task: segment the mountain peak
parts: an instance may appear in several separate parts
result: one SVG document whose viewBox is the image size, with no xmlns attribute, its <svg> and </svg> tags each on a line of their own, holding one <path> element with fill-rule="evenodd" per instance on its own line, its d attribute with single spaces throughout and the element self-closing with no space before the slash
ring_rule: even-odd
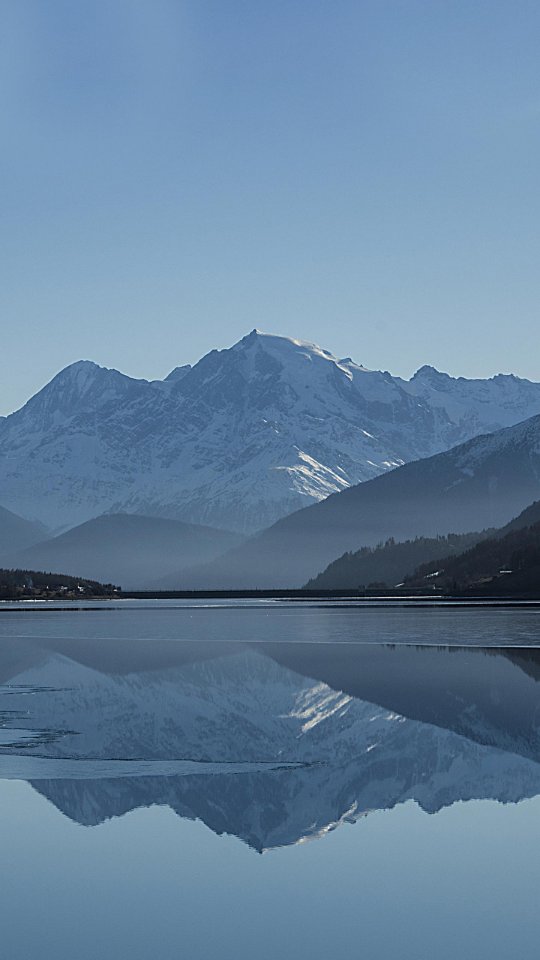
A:
<svg viewBox="0 0 540 960">
<path fill-rule="evenodd" d="M 92 360 L 82 359 L 69 364 L 57 373 L 35 396 L 52 387 L 74 386 L 83 396 L 97 381 L 101 384 L 108 382 L 112 382 L 128 384 L 146 384 L 150 382 L 143 378 L 134 378 L 115 369 L 100 365 Z M 174 370 L 169 376 L 176 372 Z"/>
<path fill-rule="evenodd" d="M 431 380 L 431 381 L 444 379 L 445 380 L 451 379 L 449 374 L 439 371 L 433 366 L 426 364 L 424 364 L 416 371 L 410 381 L 423 380 Z"/>
<path fill-rule="evenodd" d="M 107 369 L 90 360 L 79 360 L 68 365 L 56 374 L 46 387 L 52 386 L 53 384 L 57 386 L 71 384 L 78 387 L 83 393 L 94 380 L 101 375 L 99 374 Z"/>
<path fill-rule="evenodd" d="M 41 417 L 50 418 L 71 418 L 80 411 L 86 413 L 98 410 L 111 402 L 149 385 L 146 380 L 135 380 L 114 369 L 103 367 L 90 360 L 80 360 L 69 365 L 62 370 L 25 404 L 21 411 L 35 418 L 37 413 L 37 420 L 42 426 Z M 15 412 L 8 420 L 19 415 Z"/>
<path fill-rule="evenodd" d="M 21 410 L 0 421 L 2 503 L 20 515 L 37 516 L 53 528 L 72 526 L 108 511 L 159 515 L 248 532 L 267 526 L 288 513 L 410 461 L 435 454 L 479 434 L 491 432 L 540 413 L 540 384 L 501 378 L 487 380 L 455 378 L 424 365 L 410 382 L 381 371 L 368 372 L 345 355 L 341 360 L 312 342 L 265 332 L 256 327 L 231 348 L 210 351 L 191 368 L 178 365 L 164 381 L 137 380 L 84 359 L 65 368 Z"/>
<path fill-rule="evenodd" d="M 233 351 L 243 351 L 258 348 L 272 354 L 277 358 L 286 359 L 284 358 L 302 357 L 306 359 L 320 358 L 338 365 L 343 364 L 353 364 L 351 357 L 341 362 L 329 351 L 312 342 L 277 334 L 267 333 L 255 328 L 232 347 Z"/>
</svg>

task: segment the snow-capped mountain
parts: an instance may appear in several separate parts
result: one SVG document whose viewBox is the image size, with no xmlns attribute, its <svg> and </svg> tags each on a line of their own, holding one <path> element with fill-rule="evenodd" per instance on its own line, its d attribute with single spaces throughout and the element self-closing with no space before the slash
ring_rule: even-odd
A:
<svg viewBox="0 0 540 960">
<path fill-rule="evenodd" d="M 19 411 L 0 421 L 0 503 L 16 513 L 45 523 L 51 530 L 73 526 L 106 512 L 137 512 L 248 532 L 271 525 L 278 518 L 411 460 L 431 455 L 478 434 L 512 424 L 540 412 L 540 384 L 500 375 L 489 380 L 454 379 L 425 366 L 409 381 L 365 368 L 348 358 L 339 360 L 313 344 L 254 331 L 229 349 L 211 352 L 196 364 L 176 367 L 164 381 L 135 380 L 84 360 L 63 370 Z"/>
<path fill-rule="evenodd" d="M 449 418 L 455 426 L 455 433 L 451 435 L 451 429 L 445 436 L 446 448 L 459 444 L 473 436 L 493 432 L 503 427 L 512 425 L 529 418 L 539 412 L 537 408 L 538 384 L 510 375 L 498 375 L 486 380 L 479 379 L 453 378 L 426 365 L 419 369 L 409 381 L 400 381 L 407 392 Z M 469 432 L 466 436 L 463 431 L 467 419 Z"/>
<path fill-rule="evenodd" d="M 259 850 L 319 837 L 343 823 L 355 821 L 373 809 L 385 809 L 412 798 L 432 813 L 458 800 L 493 797 L 509 803 L 540 792 L 538 683 L 520 667 L 498 653 L 488 657 L 483 651 L 405 650 L 358 651 L 359 659 L 346 665 L 343 674 L 385 704 L 358 696 L 288 667 L 268 654 L 221 644 L 222 654 L 202 645 L 198 660 L 158 670 L 106 673 L 49 650 L 34 656 L 34 663 L 13 674 L 0 692 L 0 708 L 4 709 L 5 735 L 14 726 L 33 731 L 35 740 L 0 748 L 0 776 L 21 775 L 17 762 L 26 764 L 27 777 L 66 814 L 81 823 L 94 824 L 138 806 L 165 803 L 182 816 L 201 819 L 217 832 L 232 832 Z M 174 764 L 188 758 L 199 771 L 178 775 Z M 411 712 L 391 709 L 392 697 L 411 704 Z M 427 676 L 438 679 L 438 696 L 425 681 Z M 276 644 L 277 656 L 287 657 L 287 645 Z M 308 670 L 309 655 L 293 651 Z M 328 669 L 336 669 L 336 656 L 328 660 Z"/>
</svg>

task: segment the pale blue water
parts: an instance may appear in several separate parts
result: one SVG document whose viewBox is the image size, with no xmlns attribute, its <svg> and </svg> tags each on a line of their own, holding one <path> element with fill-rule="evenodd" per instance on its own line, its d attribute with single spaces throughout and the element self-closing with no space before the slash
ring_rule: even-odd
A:
<svg viewBox="0 0 540 960">
<path fill-rule="evenodd" d="M 540 612 L 533 609 L 423 609 L 260 603 L 208 605 L 125 603 L 89 610 L 0 612 L 0 844 L 3 880 L 0 901 L 0 955 L 3 960 L 177 960 L 238 960 L 344 956 L 421 960 L 537 958 L 540 932 L 540 646 Z"/>
</svg>

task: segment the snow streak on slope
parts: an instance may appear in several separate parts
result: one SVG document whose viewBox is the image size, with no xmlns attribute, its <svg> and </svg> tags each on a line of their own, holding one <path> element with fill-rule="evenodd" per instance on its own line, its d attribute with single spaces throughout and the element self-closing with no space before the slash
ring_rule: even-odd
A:
<svg viewBox="0 0 540 960">
<path fill-rule="evenodd" d="M 488 381 L 456 380 L 424 366 L 410 382 L 362 367 L 348 358 L 340 360 L 313 344 L 254 331 L 230 349 L 211 352 L 193 367 L 178 367 L 163 381 L 134 380 L 84 360 L 66 369 L 16 413 L 0 422 L 0 502 L 21 515 L 38 519 L 54 529 L 74 525 L 108 511 L 144 513 L 249 532 L 269 525 L 280 517 L 407 462 L 442 451 L 477 434 L 515 423 L 540 411 L 540 384 L 501 376 Z"/>
</svg>

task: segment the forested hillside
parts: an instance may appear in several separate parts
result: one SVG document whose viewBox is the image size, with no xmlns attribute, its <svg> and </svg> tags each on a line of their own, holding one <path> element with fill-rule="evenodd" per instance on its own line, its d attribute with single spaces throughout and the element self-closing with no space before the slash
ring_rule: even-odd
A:
<svg viewBox="0 0 540 960">
<path fill-rule="evenodd" d="M 429 581 L 443 592 L 538 596 L 540 589 L 540 521 L 531 526 L 512 530 L 504 536 L 492 537 L 481 542 L 458 556 L 447 556 L 436 563 L 424 563 L 405 582 L 408 587 L 417 587 Z"/>
<path fill-rule="evenodd" d="M 0 600 L 23 599 L 63 599 L 101 597 L 110 596 L 119 593 L 119 588 L 112 584 L 103 584 L 97 581 L 72 577 L 67 575 L 17 569 L 0 569 Z"/>
<path fill-rule="evenodd" d="M 376 547 L 364 547 L 354 552 L 347 552 L 332 563 L 320 574 L 306 583 L 306 589 L 325 590 L 359 589 L 380 585 L 395 586 L 422 564 L 429 564 L 442 556 L 456 555 L 473 546 L 481 539 L 487 537 L 495 531 L 490 530 L 482 533 L 452 534 L 432 538 L 420 537 L 402 542 L 396 542 L 393 537 Z"/>
</svg>

